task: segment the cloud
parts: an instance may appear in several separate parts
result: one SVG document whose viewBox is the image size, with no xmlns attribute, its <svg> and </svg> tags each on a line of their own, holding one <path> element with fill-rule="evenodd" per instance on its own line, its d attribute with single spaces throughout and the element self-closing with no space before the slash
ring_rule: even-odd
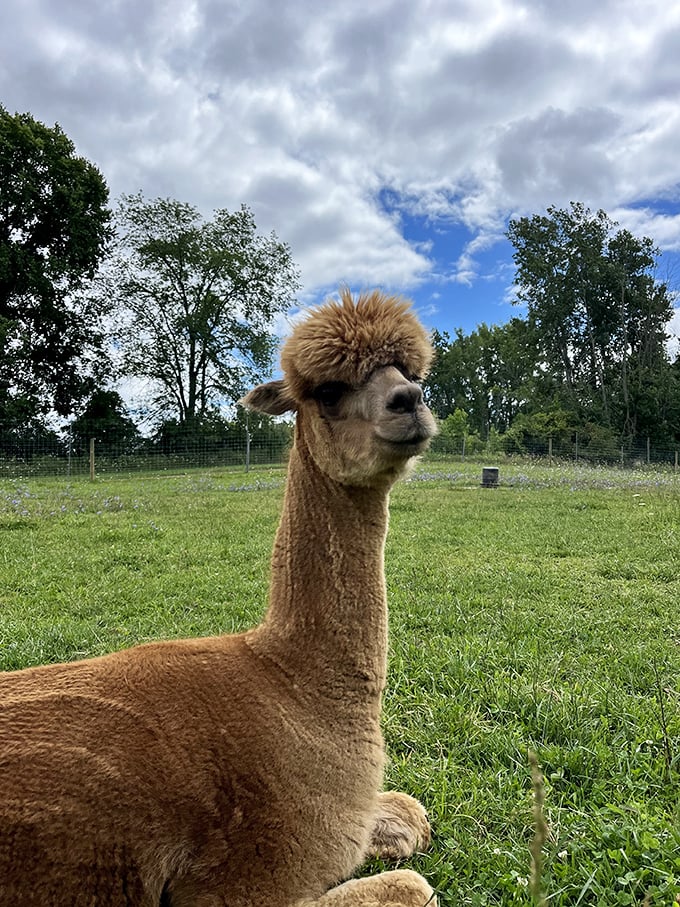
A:
<svg viewBox="0 0 680 907">
<path fill-rule="evenodd" d="M 521 4 L 508 0 L 451 3 L 446 0 L 352 0 L 323 7 L 311 1 L 155 0 L 106 4 L 62 0 L 57 8 L 46 0 L 5 0 L 0 17 L 0 96 L 7 108 L 26 111 L 48 123 L 59 122 L 82 154 L 99 165 L 115 196 L 140 189 L 149 197 L 170 196 L 198 205 L 204 212 L 249 203 L 262 230 L 276 230 L 301 266 L 306 294 L 322 293 L 341 282 L 415 289 L 446 274 L 469 286 L 486 276 L 482 257 L 512 214 L 529 214 L 576 199 L 610 212 L 623 224 L 637 224 L 664 248 L 680 251 L 677 205 L 680 182 L 679 7 L 650 0 Z M 447 226 L 464 225 L 468 235 L 445 260 L 404 232 L 403 214 Z M 400 204 L 384 205 L 386 189 Z"/>
<path fill-rule="evenodd" d="M 641 208 L 614 208 L 609 215 L 623 228 L 627 229 L 636 236 L 650 236 L 661 250 L 680 251 L 680 214 L 668 214 L 661 211 L 655 211 L 646 206 Z"/>
<path fill-rule="evenodd" d="M 497 145 L 497 159 L 501 188 L 510 206 L 541 208 L 547 199 L 552 199 L 552 204 L 565 205 L 572 199 L 588 200 L 609 195 L 611 191 L 612 172 L 608 152 L 608 141 L 620 128 L 620 118 L 605 109 L 581 108 L 568 113 L 550 108 L 533 117 L 516 121 L 508 126 Z"/>
</svg>

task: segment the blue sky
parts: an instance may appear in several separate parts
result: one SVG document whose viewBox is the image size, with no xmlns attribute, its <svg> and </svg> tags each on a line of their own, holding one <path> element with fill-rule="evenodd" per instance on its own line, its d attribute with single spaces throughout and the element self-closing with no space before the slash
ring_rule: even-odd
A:
<svg viewBox="0 0 680 907">
<path fill-rule="evenodd" d="M 423 218 L 404 217 L 403 234 L 409 241 L 428 248 L 428 255 L 433 262 L 432 272 L 422 283 L 411 288 L 410 294 L 423 320 L 430 326 L 452 334 L 458 327 L 468 334 L 481 323 L 491 324 L 502 323 L 525 312 L 525 308 L 513 302 L 514 296 L 512 289 L 515 271 L 512 259 L 513 248 L 509 241 L 502 235 L 491 245 L 474 252 L 474 259 L 466 250 L 474 238 L 469 229 L 454 223 L 433 223 Z"/>
<path fill-rule="evenodd" d="M 428 325 L 450 333 L 458 327 L 466 333 L 472 332 L 482 321 L 488 324 L 505 323 L 510 318 L 526 314 L 526 306 L 517 301 L 513 289 L 515 270 L 512 245 L 506 237 L 476 255 L 474 276 L 466 280 L 454 280 L 444 284 L 428 281 L 413 290 L 411 296 Z M 447 265 L 468 242 L 467 231 L 451 226 L 433 252 L 444 271 Z M 657 263 L 657 278 L 667 282 L 675 295 L 680 287 L 680 256 L 675 251 L 661 251 Z M 412 227 L 414 236 L 426 237 L 430 231 L 417 222 Z M 680 319 L 676 316 L 668 329 L 673 334 L 680 332 Z"/>
<path fill-rule="evenodd" d="M 100 166 L 113 198 L 141 190 L 147 198 L 170 197 L 194 204 L 208 217 L 215 208 L 252 207 L 259 228 L 288 242 L 302 273 L 302 304 L 313 305 L 343 282 L 355 290 L 378 286 L 411 296 L 427 325 L 450 331 L 505 321 L 518 312 L 510 303 L 514 271 L 505 234 L 508 218 L 543 213 L 548 206 L 566 207 L 573 200 L 607 212 L 620 226 L 653 238 L 663 253 L 659 269 L 680 287 L 680 5 L 656 0 L 484 0 L 351 0 L 322 6 L 315 0 L 90 0 L 5 0 L 0 8 L 0 100 L 8 110 L 27 112 L 48 124 L 59 123 L 82 155 Z M 678 312 L 672 329 L 680 333 Z"/>
<path fill-rule="evenodd" d="M 458 327 L 468 334 L 484 321 L 487 325 L 503 323 L 513 317 L 525 315 L 526 307 L 517 301 L 513 288 L 515 273 L 512 245 L 503 232 L 470 251 L 470 245 L 475 243 L 475 237 L 469 229 L 456 223 L 432 221 L 427 218 L 408 216 L 402 217 L 402 231 L 405 238 L 419 249 L 425 249 L 433 265 L 423 282 L 412 287 L 408 295 L 413 299 L 423 321 L 430 327 L 452 334 Z M 680 254 L 673 249 L 660 250 L 657 262 L 657 278 L 668 283 L 672 293 L 680 289 Z M 655 209 L 668 217 L 680 213 L 680 204 L 655 201 Z M 676 317 L 670 326 L 671 333 L 680 333 L 680 318 Z M 641 236 L 651 234 L 639 229 L 635 233 Z M 672 342 L 672 350 L 677 351 L 678 342 Z"/>
</svg>

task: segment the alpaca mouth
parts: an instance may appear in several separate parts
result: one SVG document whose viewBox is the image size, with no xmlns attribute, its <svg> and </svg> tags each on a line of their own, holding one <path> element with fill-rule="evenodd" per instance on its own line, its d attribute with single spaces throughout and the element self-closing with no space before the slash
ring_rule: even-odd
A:
<svg viewBox="0 0 680 907">
<path fill-rule="evenodd" d="M 398 449 L 406 453 L 410 452 L 417 453 L 423 450 L 432 438 L 434 433 L 424 426 L 417 426 L 407 433 L 399 434 L 384 433 L 378 432 L 377 436 L 379 440 L 389 445 L 394 449 Z"/>
<path fill-rule="evenodd" d="M 407 452 L 411 450 L 415 453 L 421 452 L 437 432 L 437 425 L 427 409 L 425 414 L 412 414 L 408 417 L 388 422 L 377 428 L 376 435 L 382 441 L 397 449 Z"/>
<path fill-rule="evenodd" d="M 382 439 L 385 440 L 394 447 L 406 450 L 413 448 L 421 449 L 429 443 L 430 439 L 430 435 L 421 435 L 410 438 L 400 439 Z"/>
</svg>

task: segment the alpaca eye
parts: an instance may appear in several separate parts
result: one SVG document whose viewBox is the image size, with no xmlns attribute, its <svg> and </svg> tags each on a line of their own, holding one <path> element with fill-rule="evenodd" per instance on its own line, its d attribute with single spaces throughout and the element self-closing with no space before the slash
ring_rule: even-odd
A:
<svg viewBox="0 0 680 907">
<path fill-rule="evenodd" d="M 318 387 L 314 393 L 314 397 L 325 407 L 331 408 L 337 406 L 346 390 L 346 385 L 340 382 L 329 382 Z"/>
<path fill-rule="evenodd" d="M 396 367 L 408 381 L 416 383 L 420 383 L 421 379 L 420 376 L 416 375 L 411 372 L 404 366 L 400 364 L 396 364 L 395 368 Z"/>
</svg>

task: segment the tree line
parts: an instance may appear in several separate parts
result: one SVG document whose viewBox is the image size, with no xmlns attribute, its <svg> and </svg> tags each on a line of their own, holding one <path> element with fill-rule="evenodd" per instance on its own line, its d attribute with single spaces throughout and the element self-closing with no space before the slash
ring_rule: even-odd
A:
<svg viewBox="0 0 680 907">
<path fill-rule="evenodd" d="M 207 221 L 193 205 L 172 199 L 146 200 L 141 193 L 123 196 L 111 211 L 107 185 L 99 169 L 81 157 L 59 126 L 48 127 L 26 114 L 11 114 L 0 104 L 0 445 L 6 450 L 39 437 L 62 443 L 54 428 L 56 419 L 69 420 L 69 444 L 81 444 L 90 433 L 103 443 L 117 435 L 129 446 L 142 443 L 139 430 L 114 388 L 122 380 L 144 389 L 145 402 L 138 415 L 155 426 L 155 443 L 177 449 L 190 437 L 214 438 L 245 429 L 233 408 L 227 420 L 221 413 L 250 386 L 270 373 L 276 341 L 276 319 L 290 310 L 301 282 L 288 245 L 273 234 L 261 235 L 247 205 L 233 212 L 221 208 Z M 606 215 L 573 202 L 569 209 L 509 221 L 508 236 L 514 248 L 517 298 L 527 312 L 502 325 L 481 325 L 471 334 L 434 332 L 435 362 L 425 388 L 430 404 L 441 419 L 443 439 L 467 440 L 469 450 L 498 437 L 507 451 L 572 436 L 618 447 L 644 435 L 658 444 L 674 443 L 680 436 L 680 360 L 670 361 L 665 336 L 673 310 L 673 292 L 656 274 L 659 253 L 651 239 L 622 230 Z"/>
<path fill-rule="evenodd" d="M 108 189 L 100 171 L 77 154 L 73 144 L 57 125 L 51 129 L 26 114 L 11 114 L 0 105 L 0 441 L 6 449 L 37 438 L 55 441 L 54 416 L 71 420 L 71 436 L 79 438 L 86 429 L 111 437 L 114 429 L 128 443 L 139 441 L 139 432 L 112 386 L 116 380 L 135 381 L 146 393 L 143 416 L 155 426 L 158 444 L 176 446 L 192 433 L 210 437 L 239 428 L 238 419 L 224 419 L 220 411 L 269 373 L 276 341 L 275 318 L 289 311 L 301 284 L 289 247 L 274 234 L 261 235 L 247 205 L 234 212 L 221 208 L 207 221 L 193 205 L 171 199 L 146 200 L 141 193 L 122 196 L 115 211 L 108 207 Z"/>
<path fill-rule="evenodd" d="M 578 202 L 566 209 L 548 208 L 546 215 L 511 219 L 507 234 L 514 247 L 517 302 L 526 306 L 526 316 L 512 318 L 506 325 L 481 325 L 469 335 L 458 329 L 453 337 L 435 331 L 436 358 L 426 388 L 429 401 L 442 420 L 442 434 L 454 440 L 467 439 L 469 450 L 492 437 L 502 437 L 502 447 L 509 452 L 538 448 L 579 436 L 583 445 L 614 452 L 647 437 L 656 445 L 674 445 L 680 438 L 680 357 L 671 360 L 667 345 L 669 322 L 673 314 L 673 292 L 656 274 L 659 253 L 649 237 L 638 238 L 612 221 L 602 210 L 594 213 Z"/>
</svg>

